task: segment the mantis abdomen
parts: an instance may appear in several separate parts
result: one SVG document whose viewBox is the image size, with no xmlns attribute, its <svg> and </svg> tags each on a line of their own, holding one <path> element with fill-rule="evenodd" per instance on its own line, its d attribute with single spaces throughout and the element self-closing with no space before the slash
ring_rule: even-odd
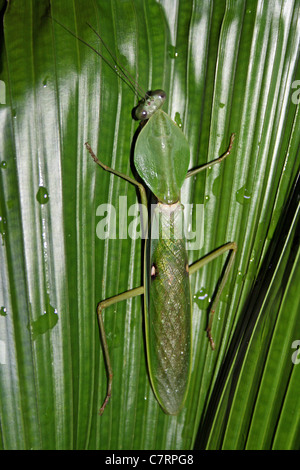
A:
<svg viewBox="0 0 300 470">
<path fill-rule="evenodd" d="M 188 262 L 183 231 L 183 207 L 179 202 L 171 205 L 158 203 L 153 214 L 151 228 L 151 238 L 148 242 L 147 258 L 145 262 L 146 269 L 145 280 L 148 286 L 145 297 L 145 315 L 148 363 L 152 386 L 163 409 L 169 414 L 177 414 L 184 403 L 189 383 L 191 348 L 191 310 Z"/>
</svg>

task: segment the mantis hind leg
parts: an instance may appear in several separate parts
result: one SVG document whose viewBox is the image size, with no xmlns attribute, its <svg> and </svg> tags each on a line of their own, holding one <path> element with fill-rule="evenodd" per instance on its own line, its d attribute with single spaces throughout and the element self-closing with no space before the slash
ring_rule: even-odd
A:
<svg viewBox="0 0 300 470">
<path fill-rule="evenodd" d="M 99 415 L 102 415 L 107 404 L 111 396 L 113 373 L 110 358 L 107 341 L 104 325 L 103 319 L 102 312 L 105 308 L 124 300 L 128 299 L 144 294 L 144 287 L 142 286 L 112 297 L 102 301 L 98 303 L 97 310 L 98 321 L 102 343 L 104 351 L 104 355 L 107 368 L 108 381 L 107 388 L 107 393 L 104 401 L 100 409 Z"/>
<path fill-rule="evenodd" d="M 97 310 L 98 321 L 102 343 L 104 351 L 104 356 L 107 368 L 108 380 L 107 393 L 104 401 L 100 409 L 100 415 L 102 415 L 111 395 L 113 374 L 105 331 L 102 312 L 105 308 L 118 302 L 144 294 L 144 287 L 142 286 L 130 290 L 102 301 L 98 303 Z M 147 233 L 148 220 L 147 215 L 147 199 L 145 189 L 142 184 L 141 184 L 134 179 L 117 171 L 118 170 L 113 169 L 101 162 L 95 154 L 88 142 L 86 142 L 85 145 L 92 158 L 102 169 L 115 175 L 136 186 L 139 191 L 141 200 L 143 235 Z"/>
<path fill-rule="evenodd" d="M 214 314 L 220 299 L 220 297 L 224 288 L 230 273 L 231 268 L 232 268 L 236 252 L 237 252 L 237 246 L 235 242 L 229 242 L 211 253 L 200 260 L 191 265 L 189 269 L 190 274 L 194 273 L 214 259 L 223 254 L 227 251 L 230 251 L 228 262 L 223 276 L 219 286 L 214 300 L 211 308 L 209 314 L 208 324 L 206 330 L 209 341 L 213 350 L 215 349 L 215 344 L 212 337 L 211 331 Z"/>
</svg>

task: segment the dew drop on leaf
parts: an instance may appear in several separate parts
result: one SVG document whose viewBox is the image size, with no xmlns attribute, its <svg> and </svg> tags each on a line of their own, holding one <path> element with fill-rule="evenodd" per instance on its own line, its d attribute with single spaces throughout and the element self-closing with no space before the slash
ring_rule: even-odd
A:
<svg viewBox="0 0 300 470">
<path fill-rule="evenodd" d="M 36 197 L 37 201 L 41 204 L 46 204 L 49 200 L 49 196 L 48 192 L 46 188 L 42 186 L 40 186 L 38 191 L 36 195 Z"/>
</svg>

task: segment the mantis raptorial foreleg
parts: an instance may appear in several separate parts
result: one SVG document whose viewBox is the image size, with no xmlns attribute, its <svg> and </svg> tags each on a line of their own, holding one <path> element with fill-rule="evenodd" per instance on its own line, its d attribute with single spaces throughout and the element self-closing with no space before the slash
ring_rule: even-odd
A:
<svg viewBox="0 0 300 470">
<path fill-rule="evenodd" d="M 119 172 L 118 171 L 111 168 L 100 161 L 95 154 L 92 149 L 88 142 L 86 142 L 85 145 L 90 154 L 95 162 L 96 163 L 103 169 L 125 180 L 134 185 L 138 188 L 140 194 L 141 200 L 142 205 L 147 209 L 147 199 L 146 192 L 144 186 L 133 178 L 130 177 Z M 147 221 L 143 219 L 143 232 L 145 235 L 147 228 Z"/>
</svg>

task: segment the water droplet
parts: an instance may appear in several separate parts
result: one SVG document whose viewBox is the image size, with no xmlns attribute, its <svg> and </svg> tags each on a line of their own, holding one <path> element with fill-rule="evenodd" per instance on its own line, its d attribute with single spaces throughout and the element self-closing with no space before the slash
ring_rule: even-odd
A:
<svg viewBox="0 0 300 470">
<path fill-rule="evenodd" d="M 174 119 L 179 128 L 182 128 L 182 122 L 181 117 L 179 112 L 177 112 L 175 113 L 175 117 Z"/>
<path fill-rule="evenodd" d="M 247 275 L 251 277 L 252 278 L 255 274 L 257 266 L 256 259 L 256 252 L 254 249 L 251 253 L 249 260 L 248 268 L 247 271 Z"/>
<path fill-rule="evenodd" d="M 0 166 L 2 169 L 6 169 L 7 167 L 7 162 L 6 161 L 2 161 L 0 164 Z"/>
<path fill-rule="evenodd" d="M 220 301 L 227 303 L 230 303 L 232 296 L 232 295 L 229 289 L 229 285 L 227 285 L 222 292 L 220 297 Z"/>
<path fill-rule="evenodd" d="M 170 45 L 168 46 L 168 50 L 169 56 L 173 59 L 174 59 L 178 57 L 178 52 L 176 51 L 176 47 L 172 45 Z"/>
<path fill-rule="evenodd" d="M 241 204 L 249 204 L 251 199 L 251 193 L 247 190 L 245 186 L 242 186 L 236 193 L 236 200 Z"/>
<path fill-rule="evenodd" d="M 206 290 L 204 287 L 202 287 L 193 295 L 193 299 L 200 309 L 207 309 L 209 305 L 210 301 L 210 299 Z"/>
<path fill-rule="evenodd" d="M 40 186 L 38 191 L 36 195 L 36 197 L 37 201 L 41 204 L 46 204 L 49 200 L 49 196 L 48 192 L 46 188 L 42 186 Z"/>
<path fill-rule="evenodd" d="M 12 111 L 12 115 L 15 120 L 16 118 L 16 111 L 14 108 Z"/>
<path fill-rule="evenodd" d="M 204 203 L 208 203 L 210 199 L 210 196 L 208 195 L 207 194 L 204 198 Z"/>
<path fill-rule="evenodd" d="M 54 327 L 57 323 L 59 318 L 57 312 L 57 310 L 53 308 L 50 304 L 49 299 L 47 299 L 46 310 L 44 310 L 43 314 L 38 317 L 37 320 L 33 321 L 30 326 L 31 331 L 33 340 L 35 340 L 38 336 L 43 334 L 54 328 Z"/>
<path fill-rule="evenodd" d="M 213 193 L 215 197 L 219 197 L 221 187 L 220 189 L 220 183 L 221 177 L 219 176 L 217 177 L 216 177 L 213 183 L 212 190 Z"/>
<path fill-rule="evenodd" d="M 0 306 L 0 315 L 2 316 L 6 316 L 7 315 L 6 311 L 6 307 L 2 306 L 1 308 Z"/>
<path fill-rule="evenodd" d="M 43 87 L 46 88 L 47 86 L 48 77 L 45 77 L 44 81 L 43 79 Z"/>
<path fill-rule="evenodd" d="M 241 271 L 240 270 L 237 274 L 236 281 L 237 284 L 241 284 L 244 281 L 245 277 Z"/>
</svg>

